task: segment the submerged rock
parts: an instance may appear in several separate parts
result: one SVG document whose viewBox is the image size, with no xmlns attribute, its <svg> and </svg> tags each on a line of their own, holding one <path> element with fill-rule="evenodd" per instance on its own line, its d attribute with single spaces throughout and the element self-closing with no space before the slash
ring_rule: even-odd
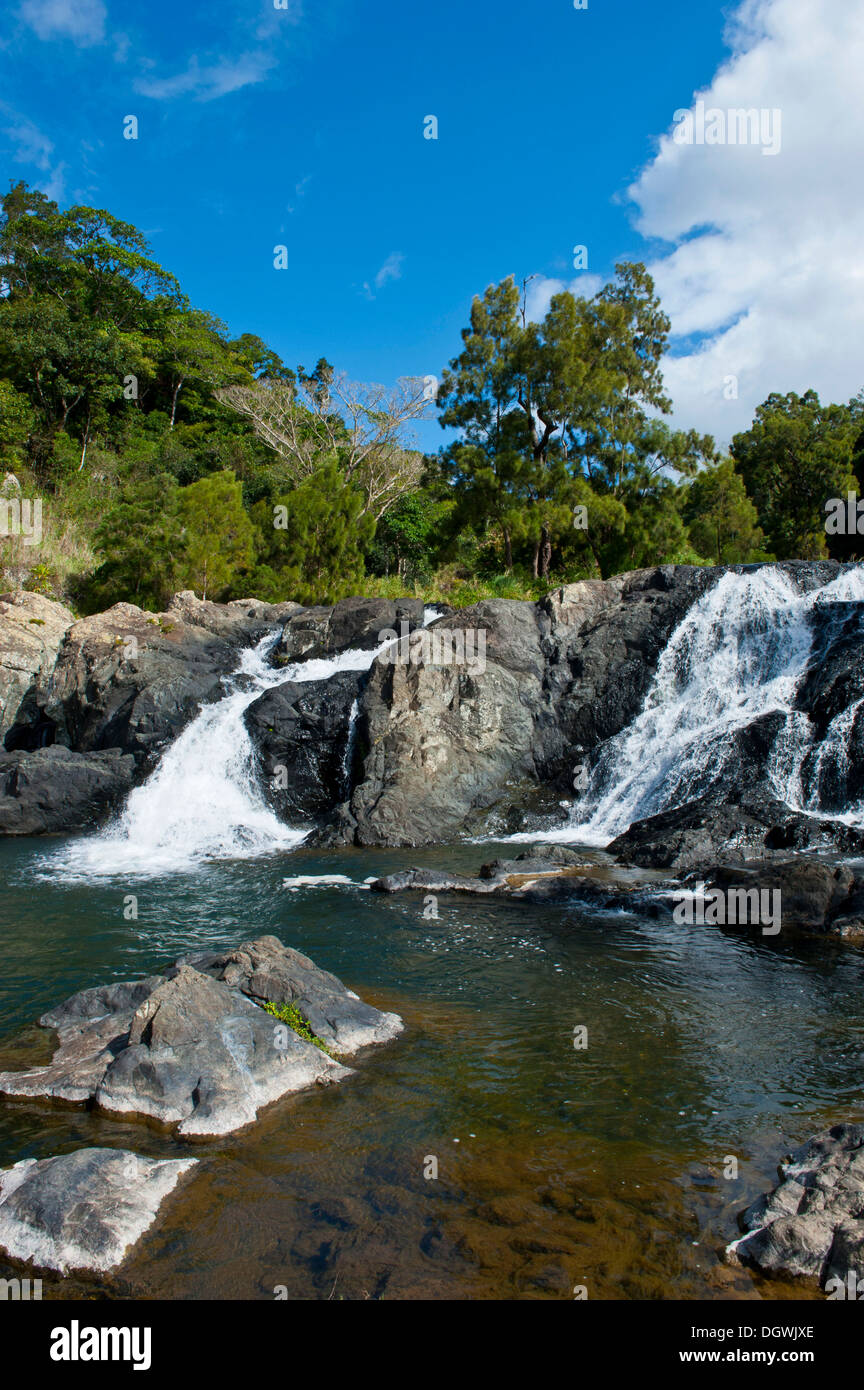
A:
<svg viewBox="0 0 864 1390">
<path fill-rule="evenodd" d="M 351 1073 L 336 1058 L 279 1021 L 251 1000 L 294 1005 L 320 1040 L 347 1056 L 364 1046 L 392 1038 L 403 1029 L 399 1017 L 370 1008 L 333 976 L 270 936 L 226 951 L 199 953 L 181 958 L 161 976 L 83 991 L 41 1017 L 40 1023 L 57 1031 L 59 1045 L 50 1063 L 22 1073 L 0 1073 L 0 1095 L 92 1102 L 101 1109 L 120 1114 L 139 1114 L 176 1128 L 180 1136 L 228 1134 L 253 1122 L 262 1106 L 313 1084 L 340 1080 Z"/>
<path fill-rule="evenodd" d="M 760 1197 L 739 1215 L 739 1226 L 746 1233 L 727 1248 L 727 1255 L 758 1267 L 766 1273 L 815 1277 L 825 1286 L 830 1279 L 845 1283 L 851 1273 L 858 1280 L 864 1280 L 864 1125 L 841 1124 L 811 1138 L 779 1166 L 780 1184 L 771 1192 Z"/>
<path fill-rule="evenodd" d="M 0 1248 L 11 1258 L 63 1273 L 78 1269 L 106 1274 L 122 1262 L 134 1245 L 152 1225 L 165 1199 L 198 1160 L 154 1160 L 123 1150 L 88 1148 L 39 1160 L 27 1159 L 0 1173 Z"/>
</svg>

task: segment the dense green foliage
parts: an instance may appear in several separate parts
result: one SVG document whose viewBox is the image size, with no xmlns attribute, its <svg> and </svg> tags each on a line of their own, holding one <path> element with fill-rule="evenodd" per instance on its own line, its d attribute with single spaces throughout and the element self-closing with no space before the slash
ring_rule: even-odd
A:
<svg viewBox="0 0 864 1390">
<path fill-rule="evenodd" d="M 742 563 L 768 557 L 858 555 L 859 536 L 825 535 L 825 503 L 858 488 L 864 461 L 864 399 L 823 406 L 814 392 L 770 396 L 724 458 L 710 437 L 668 427 L 661 369 L 670 327 L 644 266 L 622 262 L 612 282 L 590 298 L 559 292 L 540 324 L 527 321 L 524 296 L 510 277 L 474 300 L 460 350 L 443 373 L 436 406 L 449 443 L 425 460 L 411 445 L 409 426 L 434 409 L 428 391 L 410 377 L 393 389 L 350 386 L 323 357 L 311 371 L 288 368 L 267 344 L 250 332 L 233 339 L 218 318 L 189 304 L 173 274 L 156 264 L 140 231 L 103 210 L 77 206 L 66 210 L 20 182 L 0 202 L 0 475 L 2 588 L 25 585 L 93 611 L 124 599 L 159 611 L 179 588 L 217 599 L 253 594 L 269 600 L 331 601 L 350 592 L 415 593 L 459 603 L 491 594 L 514 597 L 541 593 L 555 583 L 661 562 Z M 42 499 L 42 535 L 25 539 L 5 522 L 22 499 Z"/>
</svg>

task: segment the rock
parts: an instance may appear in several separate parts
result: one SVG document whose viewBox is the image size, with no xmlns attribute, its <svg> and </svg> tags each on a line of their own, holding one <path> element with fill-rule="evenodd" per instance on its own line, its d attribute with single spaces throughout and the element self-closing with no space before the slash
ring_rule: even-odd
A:
<svg viewBox="0 0 864 1390">
<path fill-rule="evenodd" d="M 321 682 L 287 683 L 267 691 L 247 709 L 243 720 L 259 754 L 262 775 L 261 784 L 270 805 L 288 823 L 326 815 L 349 794 L 352 772 L 349 733 L 352 706 L 358 696 L 365 672 L 344 670 Z"/>
<path fill-rule="evenodd" d="M 770 1193 L 759 1198 L 739 1215 L 739 1225 L 745 1234 L 727 1248 L 727 1255 L 771 1273 L 818 1278 L 823 1285 L 829 1277 L 845 1281 L 850 1273 L 858 1280 L 864 1279 L 864 1125 L 841 1124 L 808 1140 L 779 1168 L 780 1184 Z"/>
<path fill-rule="evenodd" d="M 541 817 L 552 808 L 535 800 L 538 787 L 571 794 L 573 769 L 585 750 L 622 729 L 638 711 L 661 651 L 673 628 L 718 573 L 697 567 L 667 566 L 568 586 L 538 603 L 490 599 L 433 623 L 430 633 L 465 631 L 478 651 L 480 633 L 485 644 L 484 663 L 398 664 L 378 656 L 361 696 L 357 729 L 363 771 L 348 803 L 335 820 L 331 837 L 361 844 L 421 845 L 461 832 L 476 835 L 522 828 L 526 803 Z"/>
<path fill-rule="evenodd" d="M 30 752 L 0 753 L 0 835 L 35 835 L 62 831 L 72 827 L 79 830 L 99 823 L 130 789 L 135 771 L 135 759 L 117 749 L 82 754 L 56 745 Z"/>
<path fill-rule="evenodd" d="M 757 789 L 729 803 L 716 799 L 717 793 L 688 802 L 683 806 L 636 822 L 607 846 L 607 850 L 623 863 L 641 867 L 687 871 L 722 863 L 740 864 L 753 859 L 764 859 L 793 850 L 825 851 L 839 848 L 853 853 L 864 849 L 864 835 L 853 827 L 794 811 L 768 792 Z"/>
<path fill-rule="evenodd" d="M 47 680 L 53 670 L 57 655 L 66 633 L 73 623 L 73 615 L 67 608 L 41 595 L 24 591 L 0 596 L 0 740 L 4 739 L 19 717 L 19 712 L 26 697 Z"/>
<path fill-rule="evenodd" d="M 288 618 L 274 654 L 283 661 L 290 662 L 330 656 L 349 649 L 372 650 L 385 640 L 382 634 L 388 630 L 395 630 L 401 636 L 401 625 L 404 621 L 411 630 L 423 626 L 424 606 L 423 601 L 406 598 L 394 601 L 377 598 L 346 598 L 331 607 L 314 607 L 302 609 Z"/>
<path fill-rule="evenodd" d="M 163 1201 L 198 1160 L 153 1160 L 125 1150 L 86 1148 L 64 1155 L 16 1163 L 12 1168 L 0 1171 L 0 1247 L 12 1258 L 65 1274 L 75 1269 L 106 1273 L 119 1265 L 155 1220 Z"/>
<path fill-rule="evenodd" d="M 80 620 L 71 627 L 42 701 L 41 716 L 54 724 L 56 742 L 83 753 L 115 747 L 132 754 L 139 765 L 146 766 L 165 743 L 174 739 L 204 704 L 223 695 L 222 678 L 237 666 L 237 644 L 204 628 L 187 624 L 175 614 L 152 615 L 133 605 L 120 603 L 103 613 Z"/>
<path fill-rule="evenodd" d="M 779 893 L 781 928 L 793 927 L 819 932 L 834 932 L 835 919 L 851 912 L 850 896 L 855 888 L 855 878 L 850 868 L 810 859 L 798 859 L 764 863 L 753 866 L 720 866 L 705 873 L 708 888 L 727 891 L 731 888 L 755 889 L 759 893 Z M 854 935 L 851 924 L 845 932 L 838 928 L 836 934 Z"/>
<path fill-rule="evenodd" d="M 315 965 L 310 959 L 270 935 L 227 951 L 198 953 L 183 957 L 177 964 L 188 965 L 226 983 L 258 1003 L 295 1004 L 316 1034 L 342 1055 L 352 1055 L 362 1047 L 389 1040 L 403 1030 L 401 1019 L 393 1013 L 382 1013 L 363 1002 L 335 976 Z"/>
<path fill-rule="evenodd" d="M 572 851 L 556 846 L 547 846 L 538 851 L 525 852 L 512 861 L 499 860 L 483 865 L 477 877 L 422 869 L 410 869 L 382 877 L 370 883 L 370 890 L 391 894 L 408 891 L 427 893 L 456 892 L 510 898 L 520 902 L 577 904 L 591 910 L 622 910 L 652 917 L 668 916 L 671 911 L 668 886 L 663 881 L 649 884 L 628 882 L 606 867 L 587 864 Z"/>
<path fill-rule="evenodd" d="M 0 1095 L 93 1102 L 98 1108 L 120 1114 L 139 1114 L 175 1127 L 181 1136 L 223 1135 L 252 1123 L 263 1106 L 314 1083 L 340 1080 L 351 1073 L 340 1062 L 275 1019 L 252 1001 L 295 1002 L 319 1037 L 347 1055 L 370 1043 L 390 1039 L 403 1029 L 399 1017 L 372 1009 L 332 976 L 270 936 L 232 949 L 183 957 L 161 976 L 83 991 L 42 1017 L 40 1023 L 57 1031 L 58 1048 L 49 1064 L 25 1072 L 0 1074 Z"/>
<path fill-rule="evenodd" d="M 193 591 L 181 591 L 174 596 L 169 605 L 167 617 L 186 625 L 204 629 L 239 646 L 252 645 L 269 631 L 295 614 L 303 611 L 300 605 L 291 601 L 275 604 L 269 604 L 253 598 L 219 603 L 198 599 Z"/>
</svg>

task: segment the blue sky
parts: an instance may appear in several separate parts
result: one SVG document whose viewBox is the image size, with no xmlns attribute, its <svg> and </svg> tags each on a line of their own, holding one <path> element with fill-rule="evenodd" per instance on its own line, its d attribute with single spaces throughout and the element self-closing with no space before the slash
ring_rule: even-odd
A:
<svg viewBox="0 0 864 1390">
<path fill-rule="evenodd" d="M 192 302 L 223 317 L 232 332 L 258 332 L 290 362 L 310 365 L 322 354 L 357 379 L 390 382 L 400 375 L 437 374 L 458 348 L 471 296 L 508 274 L 538 276 L 532 290 L 538 310 L 557 282 L 579 284 L 571 265 L 573 245 L 587 244 L 590 272 L 606 277 L 619 257 L 656 261 L 666 280 L 688 362 L 696 361 L 753 310 L 753 299 L 713 308 L 723 269 L 708 264 L 720 213 L 704 216 L 691 190 L 713 184 L 704 151 L 686 150 L 690 162 L 667 175 L 659 147 L 677 108 L 687 108 L 731 58 L 726 20 L 735 7 L 702 0 L 589 0 L 588 10 L 574 10 L 571 0 L 478 0 L 407 5 L 404 0 L 290 0 L 278 11 L 271 0 L 129 4 L 113 0 L 18 0 L 0 43 L 0 150 L 3 178 L 24 178 L 60 199 L 104 206 L 144 230 L 159 261 L 176 273 Z M 751 97 L 771 97 L 771 59 L 784 45 L 781 21 L 805 24 L 810 0 L 744 0 L 758 21 L 731 45 Z M 682 424 L 717 395 L 712 375 L 678 403 Z M 776 178 L 776 165 L 747 150 L 754 176 Z M 693 237 L 705 250 L 698 273 L 715 279 L 693 286 Z M 755 375 L 741 413 L 768 393 Z M 138 141 L 123 140 L 123 117 L 138 117 Z M 288 270 L 273 269 L 273 247 L 288 246 Z M 424 116 L 438 117 L 438 141 L 423 139 Z M 754 80 L 745 77 L 754 52 L 768 57 Z M 726 272 L 739 283 L 753 278 L 731 259 Z M 422 442 L 436 448 L 442 434 L 430 425 Z M 676 248 L 691 258 L 676 278 Z M 797 381 L 778 381 L 767 389 L 797 389 Z M 700 320 L 687 306 L 706 303 Z"/>
</svg>

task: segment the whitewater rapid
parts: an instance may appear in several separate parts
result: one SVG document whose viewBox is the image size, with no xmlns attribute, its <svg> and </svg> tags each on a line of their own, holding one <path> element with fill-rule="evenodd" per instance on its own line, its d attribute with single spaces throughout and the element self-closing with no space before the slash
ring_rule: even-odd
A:
<svg viewBox="0 0 864 1390">
<path fill-rule="evenodd" d="M 864 823 L 864 807 L 847 807 L 844 812 L 827 811 L 819 805 L 819 777 L 805 794 L 800 775 L 807 757 L 833 760 L 841 772 L 859 702 L 836 718 L 818 750 L 814 748 L 814 731 L 806 714 L 793 708 L 796 693 L 807 671 L 813 648 L 812 610 L 822 605 L 864 601 L 864 565 L 851 568 L 814 592 L 802 595 L 788 572 L 770 565 L 751 572 L 728 572 L 690 608 L 665 647 L 641 711 L 628 727 L 603 745 L 592 767 L 587 788 L 572 808 L 568 825 L 552 836 L 603 847 L 634 822 L 691 801 L 722 783 L 735 758 L 734 736 L 765 714 L 780 712 L 785 723 L 772 748 L 767 772 L 772 791 L 792 808 Z"/>
</svg>

